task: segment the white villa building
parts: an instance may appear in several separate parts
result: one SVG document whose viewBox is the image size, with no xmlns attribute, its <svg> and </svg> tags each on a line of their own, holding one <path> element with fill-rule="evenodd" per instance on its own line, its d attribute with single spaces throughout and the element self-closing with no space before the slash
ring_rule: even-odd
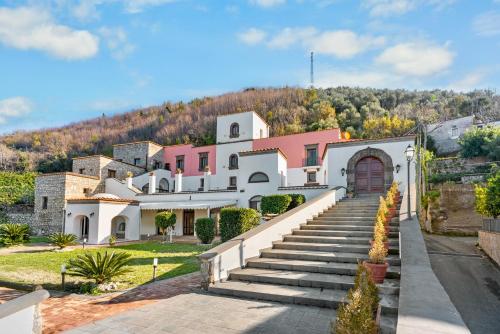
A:
<svg viewBox="0 0 500 334">
<path fill-rule="evenodd" d="M 45 174 L 37 177 L 35 196 L 35 229 L 44 234 L 57 231 L 72 233 L 92 244 L 107 243 L 112 234 L 119 240 L 137 240 L 159 234 L 153 220 L 158 211 L 174 210 L 177 220 L 174 230 L 174 235 L 194 235 L 194 221 L 200 217 L 213 217 L 217 222 L 220 208 L 235 206 L 259 209 L 261 196 L 274 194 L 301 193 L 309 200 L 334 187 L 345 187 L 350 194 L 385 191 L 394 180 L 401 183 L 401 189 L 406 188 L 408 168 L 404 152 L 407 147 L 414 144 L 414 136 L 372 140 L 349 140 L 342 137 L 340 129 L 335 129 L 269 138 L 269 126 L 256 112 L 245 112 L 217 117 L 217 144 L 199 147 L 188 145 L 163 146 L 150 142 L 140 142 L 114 145 L 113 157 L 91 156 L 74 159 L 72 172 Z M 415 168 L 410 168 L 410 177 L 413 183 Z"/>
</svg>

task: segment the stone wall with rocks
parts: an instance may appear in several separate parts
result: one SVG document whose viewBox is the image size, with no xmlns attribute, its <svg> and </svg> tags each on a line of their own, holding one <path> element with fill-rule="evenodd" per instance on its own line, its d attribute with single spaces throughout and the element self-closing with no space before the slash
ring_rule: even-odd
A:
<svg viewBox="0 0 500 334">
<path fill-rule="evenodd" d="M 440 195 L 437 199 L 429 203 L 429 208 L 427 212 L 427 219 L 430 223 L 427 229 L 434 233 L 456 232 L 469 233 L 476 233 L 482 227 L 482 216 L 475 212 L 475 199 L 474 184 L 468 184 L 444 183 L 433 186 L 433 190 L 439 191 Z"/>
<path fill-rule="evenodd" d="M 96 155 L 98 156 L 92 156 L 76 158 L 73 161 L 73 168 L 72 166 L 73 173 L 78 173 L 84 175 L 99 177 L 104 185 L 104 180 L 109 176 L 109 171 L 112 170 L 115 172 L 115 178 L 122 180 L 126 178 L 129 171 L 135 176 L 142 174 L 146 172 L 144 168 L 132 165 L 127 163 L 114 160 L 108 157 Z"/>
<path fill-rule="evenodd" d="M 0 207 L 0 211 L 7 216 L 10 223 L 21 224 L 27 224 L 31 226 L 33 225 L 34 217 L 34 207 L 30 205 L 16 205 L 12 206 Z"/>
<path fill-rule="evenodd" d="M 155 162 L 159 162 L 162 169 L 163 166 L 163 146 L 157 144 L 149 141 L 143 142 L 138 142 L 114 145 L 113 148 L 113 158 L 124 162 L 130 164 L 135 165 L 135 159 L 140 159 L 136 165 L 150 170 L 154 169 Z"/>
</svg>

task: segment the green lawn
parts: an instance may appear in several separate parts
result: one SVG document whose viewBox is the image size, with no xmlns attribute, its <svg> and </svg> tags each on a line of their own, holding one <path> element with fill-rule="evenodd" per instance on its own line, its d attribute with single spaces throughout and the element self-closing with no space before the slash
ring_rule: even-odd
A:
<svg viewBox="0 0 500 334">
<path fill-rule="evenodd" d="M 29 242 L 30 243 L 49 243 L 50 241 L 48 237 L 44 236 L 31 236 Z"/>
<path fill-rule="evenodd" d="M 124 289 L 143 284 L 151 280 L 153 268 L 153 258 L 157 257 L 159 261 L 157 272 L 157 279 L 164 279 L 197 271 L 199 266 L 196 256 L 209 248 L 202 246 L 183 244 L 163 244 L 151 241 L 145 243 L 93 249 L 78 249 L 70 251 L 61 252 L 47 251 L 31 253 L 18 253 L 0 256 L 0 281 L 25 284 L 40 284 L 47 288 L 58 289 L 61 280 L 60 269 L 62 264 L 67 264 L 70 259 L 86 252 L 94 253 L 108 251 L 120 252 L 125 251 L 131 254 L 129 264 L 131 272 L 118 277 L 115 281 L 119 283 L 119 288 Z M 82 278 L 67 276 L 69 286 L 78 281 L 82 282 Z"/>
</svg>

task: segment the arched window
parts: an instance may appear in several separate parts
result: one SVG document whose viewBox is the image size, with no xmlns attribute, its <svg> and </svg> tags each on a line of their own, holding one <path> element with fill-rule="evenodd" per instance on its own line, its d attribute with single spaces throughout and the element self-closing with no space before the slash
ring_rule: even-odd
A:
<svg viewBox="0 0 500 334">
<path fill-rule="evenodd" d="M 229 169 L 238 169 L 238 155 L 236 154 L 231 154 L 229 158 Z"/>
<path fill-rule="evenodd" d="M 167 179 L 166 178 L 162 178 L 159 182 L 159 191 L 160 193 L 169 192 L 169 183 Z"/>
<path fill-rule="evenodd" d="M 230 138 L 235 138 L 239 137 L 239 124 L 237 123 L 232 123 L 230 127 Z"/>
<path fill-rule="evenodd" d="M 142 188 L 142 192 L 144 193 L 148 193 L 149 191 L 149 183 L 145 184 Z"/>
<path fill-rule="evenodd" d="M 249 183 L 256 183 L 269 182 L 269 180 L 268 176 L 264 173 L 260 172 L 255 172 L 257 173 L 253 173 L 249 178 L 248 184 Z"/>
<path fill-rule="evenodd" d="M 249 203 L 249 208 L 256 209 L 254 210 L 260 211 L 260 208 L 262 196 L 261 195 L 257 195 L 250 198 Z"/>
</svg>

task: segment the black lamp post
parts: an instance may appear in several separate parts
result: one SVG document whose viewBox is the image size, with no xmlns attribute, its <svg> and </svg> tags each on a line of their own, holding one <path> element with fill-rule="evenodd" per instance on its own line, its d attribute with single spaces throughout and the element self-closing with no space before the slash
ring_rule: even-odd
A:
<svg viewBox="0 0 500 334">
<path fill-rule="evenodd" d="M 410 185 L 410 163 L 413 159 L 415 151 L 415 150 L 411 145 L 407 145 L 409 146 L 405 149 L 405 154 L 407 161 L 407 190 L 408 194 L 407 199 L 407 209 L 408 219 L 411 219 L 411 201 L 410 196 L 411 198 Z"/>
</svg>

